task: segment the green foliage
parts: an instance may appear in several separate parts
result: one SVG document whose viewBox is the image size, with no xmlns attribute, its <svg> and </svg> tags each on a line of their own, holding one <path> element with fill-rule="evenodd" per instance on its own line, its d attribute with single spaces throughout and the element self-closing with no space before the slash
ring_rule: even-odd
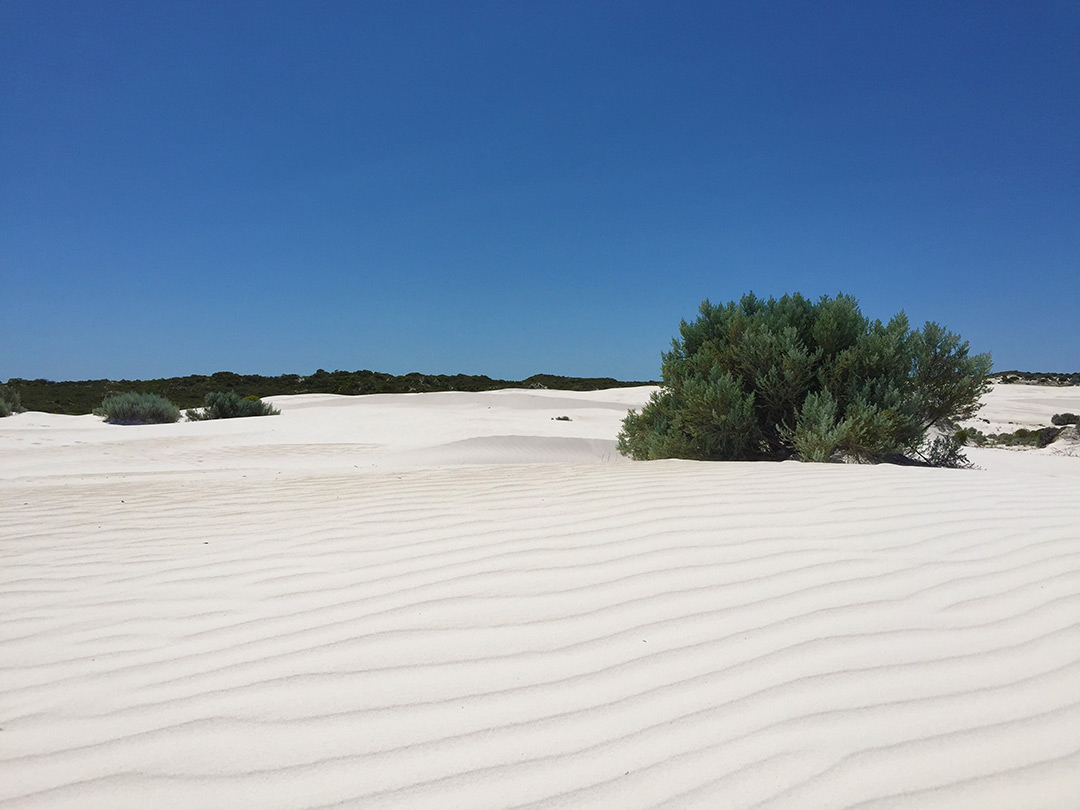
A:
<svg viewBox="0 0 1080 810">
<path fill-rule="evenodd" d="M 201 410 L 188 410 L 185 414 L 190 421 L 197 421 L 257 416 L 276 415 L 281 412 L 257 397 L 250 396 L 242 397 L 232 391 L 208 393 L 205 398 L 205 407 Z"/>
<path fill-rule="evenodd" d="M 923 452 L 923 456 L 927 464 L 934 467 L 961 468 L 969 468 L 973 466 L 962 450 L 964 444 L 958 433 L 951 435 L 945 434 L 937 436 L 927 444 Z"/>
<path fill-rule="evenodd" d="M 1057 427 L 1025 428 L 1020 428 L 1012 432 L 1008 432 L 985 434 L 977 429 L 972 427 L 962 429 L 956 432 L 956 439 L 962 444 L 982 446 L 1015 447 L 1027 446 L 1040 448 L 1045 447 L 1054 442 L 1061 434 L 1066 426 L 1077 422 L 1054 422 Z"/>
<path fill-rule="evenodd" d="M 715 374 L 706 379 L 687 379 L 677 390 L 663 389 L 653 395 L 649 403 L 640 414 L 631 411 L 623 422 L 624 428 L 619 437 L 619 452 L 636 458 L 663 458 L 674 457 L 704 460 L 717 457 L 743 457 L 761 441 L 754 418 L 754 396 L 743 391 L 738 382 L 729 374 Z"/>
<path fill-rule="evenodd" d="M 1080 415 L 1070 413 L 1054 414 L 1051 421 L 1054 426 L 1063 426 L 1080 424 Z"/>
<path fill-rule="evenodd" d="M 25 410 L 22 406 L 19 392 L 11 386 L 0 384 L 0 417 L 5 417 L 10 416 L 15 413 L 20 413 Z"/>
<path fill-rule="evenodd" d="M 819 393 L 811 393 L 805 398 L 795 431 L 789 431 L 791 443 L 798 456 L 805 461 L 816 462 L 826 462 L 830 460 L 843 440 L 848 426 L 837 422 L 837 405 L 829 391 L 825 390 Z"/>
<path fill-rule="evenodd" d="M 1037 446 L 1039 431 L 1025 428 L 1020 428 L 1013 432 L 1005 432 L 997 434 L 989 434 L 988 439 L 991 444 L 1005 446 Z"/>
<path fill-rule="evenodd" d="M 1036 447 L 1043 448 L 1054 442 L 1062 432 L 1063 428 L 1059 427 L 1044 427 L 1037 431 L 1036 442 Z"/>
<path fill-rule="evenodd" d="M 969 445 L 982 446 L 987 444 L 990 440 L 986 434 L 974 427 L 969 427 L 958 429 L 954 436 L 957 442 L 961 445 Z"/>
<path fill-rule="evenodd" d="M 1005 432 L 997 434 L 989 434 L 984 437 L 985 444 L 1000 446 L 1028 446 L 1041 448 L 1045 447 L 1057 439 L 1063 428 L 1057 427 L 1044 427 L 1034 429 L 1020 428 L 1013 432 Z"/>
<path fill-rule="evenodd" d="M 934 463 L 959 463 L 955 452 L 925 439 L 932 428 L 952 438 L 952 422 L 972 416 L 989 384 L 990 355 L 969 356 L 968 344 L 933 322 L 913 331 L 902 312 L 885 324 L 863 317 L 854 298 L 842 295 L 813 302 L 798 294 L 765 301 L 751 294 L 719 307 L 703 301 L 697 321 L 680 324 L 680 337 L 662 357 L 663 385 L 641 412 L 629 412 L 619 437 L 620 452 L 638 459 L 679 458 L 738 460 L 797 457 L 821 462 L 837 456 L 866 461 L 902 454 Z"/>
<path fill-rule="evenodd" d="M 106 397 L 99 408 L 95 409 L 94 414 L 103 417 L 108 423 L 130 425 L 134 424 L 175 423 L 180 417 L 180 411 L 171 401 L 154 393 L 127 392 L 120 394 Z"/>
</svg>

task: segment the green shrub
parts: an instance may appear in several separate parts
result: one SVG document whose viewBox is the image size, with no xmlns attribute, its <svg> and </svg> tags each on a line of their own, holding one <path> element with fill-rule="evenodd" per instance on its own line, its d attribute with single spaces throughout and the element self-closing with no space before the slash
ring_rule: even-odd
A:
<svg viewBox="0 0 1080 810">
<path fill-rule="evenodd" d="M 989 385 L 990 355 L 969 356 L 968 344 L 933 322 L 912 331 L 903 312 L 885 324 L 863 317 L 853 297 L 843 295 L 812 302 L 798 294 L 766 301 L 751 294 L 720 307 L 704 301 L 697 321 L 682 324 L 671 351 L 663 354 L 661 389 L 640 412 L 630 411 L 619 436 L 619 452 L 641 460 L 674 457 L 708 460 L 800 459 L 824 462 L 835 456 L 871 462 L 900 454 L 932 463 L 963 465 L 954 437 L 954 421 L 972 417 Z M 949 438 L 935 445 L 926 438 L 931 428 Z"/>
<path fill-rule="evenodd" d="M 955 440 L 961 445 L 1009 447 L 1020 446 L 1045 447 L 1054 442 L 1062 432 L 1063 427 L 1047 427 L 1031 429 L 1025 428 L 1020 428 L 1013 432 L 1007 432 L 996 434 L 985 434 L 977 429 L 970 427 L 956 431 Z"/>
<path fill-rule="evenodd" d="M 963 428 L 957 431 L 954 437 L 960 445 L 969 445 L 982 446 L 988 443 L 988 436 L 975 427 L 969 427 Z"/>
<path fill-rule="evenodd" d="M 989 444 L 999 446 L 1035 446 L 1038 438 L 1038 432 L 1023 428 L 1021 428 L 1013 432 L 1005 432 L 997 434 L 989 434 L 987 438 Z"/>
<path fill-rule="evenodd" d="M 156 394 L 148 393 L 129 392 L 106 397 L 99 408 L 95 409 L 94 414 L 105 418 L 106 422 L 126 425 L 176 422 L 180 416 L 180 411 L 171 401 Z"/>
<path fill-rule="evenodd" d="M 1064 413 L 1062 414 L 1055 414 L 1051 420 L 1052 424 L 1056 426 L 1063 426 L 1080 424 L 1080 415 L 1069 413 Z"/>
<path fill-rule="evenodd" d="M 1059 436 L 1064 428 L 1061 427 L 1046 427 L 1037 431 L 1036 446 L 1042 448 L 1047 446 L 1055 441 Z"/>
<path fill-rule="evenodd" d="M 964 443 L 960 437 L 960 431 L 953 435 L 939 435 L 928 443 L 923 453 L 926 462 L 932 467 L 961 468 L 970 468 L 974 466 L 962 452 Z"/>
<path fill-rule="evenodd" d="M 19 392 L 9 385 L 0 384 L 0 417 L 5 417 L 10 416 L 15 413 L 20 413 L 25 410 L 22 406 Z"/>
<path fill-rule="evenodd" d="M 254 396 L 242 397 L 231 391 L 226 392 L 211 392 L 205 396 L 205 407 L 201 410 L 188 410 L 185 414 L 189 420 L 197 421 L 255 416 L 276 415 L 281 412 Z"/>
</svg>

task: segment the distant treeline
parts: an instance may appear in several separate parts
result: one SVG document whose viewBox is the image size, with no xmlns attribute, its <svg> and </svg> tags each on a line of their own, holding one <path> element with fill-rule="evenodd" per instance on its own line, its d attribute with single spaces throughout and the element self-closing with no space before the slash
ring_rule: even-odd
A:
<svg viewBox="0 0 1080 810">
<path fill-rule="evenodd" d="M 130 391 L 158 394 L 165 397 L 181 408 L 200 408 L 209 392 L 232 391 L 242 396 L 266 397 L 287 394 L 330 393 L 347 395 L 447 391 L 477 392 L 509 388 L 541 388 L 582 391 L 655 384 L 655 381 L 621 381 L 611 378 L 579 378 L 539 373 L 521 381 L 494 379 L 484 375 L 450 375 L 413 373 L 397 375 L 366 370 L 328 372 L 320 368 L 309 376 L 286 374 L 275 377 L 219 372 L 213 374 L 146 380 L 104 380 L 58 381 L 11 378 L 7 385 L 18 393 L 26 410 L 66 414 L 88 414 L 99 406 L 105 397 Z M 1003 371 L 992 374 L 991 378 L 1001 382 L 1052 385 L 1080 385 L 1080 373 Z"/>
<path fill-rule="evenodd" d="M 10 378 L 8 386 L 17 391 L 26 410 L 65 414 L 87 414 L 100 405 L 106 396 L 132 391 L 157 394 L 168 399 L 181 408 L 201 407 L 209 392 L 232 391 L 242 396 L 268 397 L 278 395 L 328 393 L 348 395 L 448 391 L 477 392 L 508 388 L 542 388 L 582 391 L 653 384 L 649 382 L 618 381 L 612 378 L 579 378 L 539 374 L 520 381 L 493 379 L 484 375 L 440 375 L 413 373 L 400 376 L 366 370 L 329 372 L 320 369 L 308 376 L 289 374 L 273 377 L 222 372 L 212 374 L 147 380 L 109 380 L 57 381 Z"/>
</svg>

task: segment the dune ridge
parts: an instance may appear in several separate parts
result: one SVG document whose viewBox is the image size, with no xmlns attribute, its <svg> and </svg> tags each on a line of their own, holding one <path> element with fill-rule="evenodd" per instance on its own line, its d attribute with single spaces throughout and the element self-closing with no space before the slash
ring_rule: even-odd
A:
<svg viewBox="0 0 1080 810">
<path fill-rule="evenodd" d="M 0 536 L 2 543 L 0 622 L 0 807 L 859 807 L 1067 807 L 1080 805 L 1080 506 L 1080 459 L 996 450 L 978 453 L 983 470 L 784 464 L 631 463 L 611 454 L 619 417 L 648 391 L 532 392 L 281 401 L 283 416 L 231 425 L 182 424 L 135 431 L 62 417 L 45 428 L 0 424 Z"/>
</svg>

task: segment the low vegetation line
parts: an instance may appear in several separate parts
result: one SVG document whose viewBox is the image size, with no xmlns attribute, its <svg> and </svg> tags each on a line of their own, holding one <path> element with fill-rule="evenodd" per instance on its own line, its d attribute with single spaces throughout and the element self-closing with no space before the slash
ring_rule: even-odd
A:
<svg viewBox="0 0 1080 810">
<path fill-rule="evenodd" d="M 164 397 L 181 409 L 202 408 L 209 393 L 231 390 L 241 397 L 265 397 L 296 394 L 327 393 L 347 395 L 449 391 L 477 392 L 509 388 L 546 388 L 560 390 L 584 391 L 655 384 L 649 381 L 621 381 L 611 378 L 583 378 L 538 374 L 519 381 L 495 379 L 482 375 L 438 375 L 415 373 L 396 375 L 366 370 L 330 372 L 320 369 L 310 375 L 285 374 L 276 377 L 220 372 L 214 374 L 144 380 L 109 380 L 59 381 L 12 378 L 7 382 L 5 400 L 15 404 L 12 410 L 21 409 L 71 415 L 88 414 L 99 408 L 105 398 L 130 392 L 152 394 Z"/>
</svg>

